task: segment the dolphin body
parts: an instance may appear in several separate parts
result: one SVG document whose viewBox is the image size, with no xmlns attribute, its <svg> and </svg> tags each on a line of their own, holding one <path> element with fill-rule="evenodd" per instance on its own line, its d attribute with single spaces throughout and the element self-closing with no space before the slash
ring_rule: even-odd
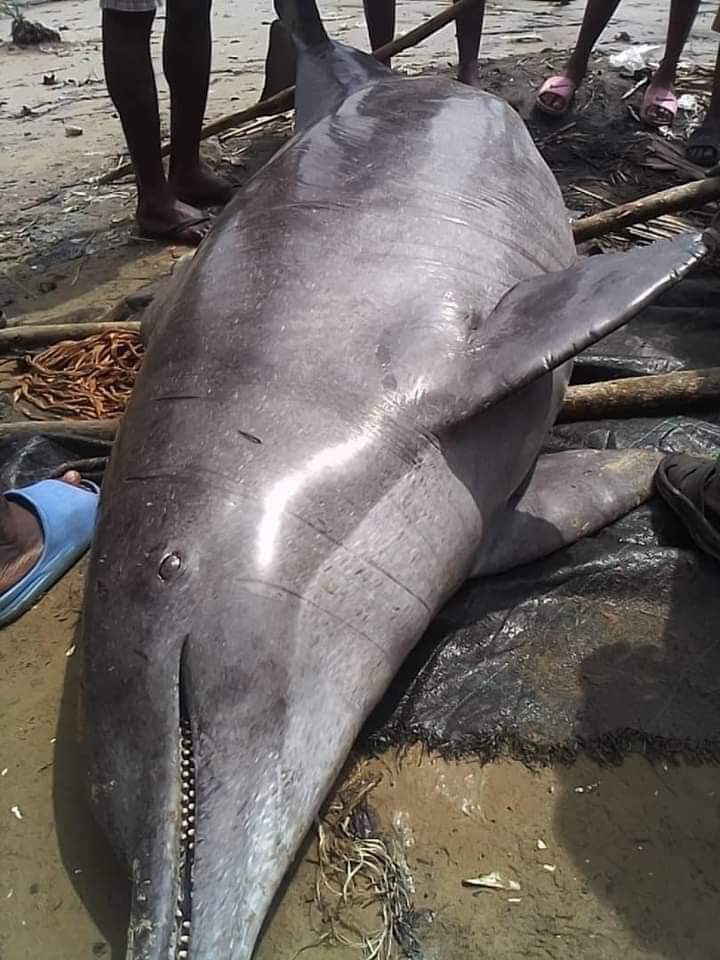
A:
<svg viewBox="0 0 720 960">
<path fill-rule="evenodd" d="M 151 342 L 108 469 L 86 590 L 83 620 L 84 707 L 92 806 L 128 864 L 133 890 L 127 956 L 136 960 L 249 960 L 273 898 L 362 726 L 435 613 L 467 579 L 529 561 L 604 525 L 648 496 L 656 458 L 651 452 L 588 451 L 539 457 L 577 352 L 624 322 L 706 253 L 701 237 L 686 237 L 630 253 L 577 260 L 561 192 L 516 113 L 501 100 L 442 79 L 397 77 L 369 57 L 328 40 L 313 0 L 296 0 L 282 14 L 298 48 L 297 132 L 227 208 L 191 262 L 153 306 Z"/>
</svg>

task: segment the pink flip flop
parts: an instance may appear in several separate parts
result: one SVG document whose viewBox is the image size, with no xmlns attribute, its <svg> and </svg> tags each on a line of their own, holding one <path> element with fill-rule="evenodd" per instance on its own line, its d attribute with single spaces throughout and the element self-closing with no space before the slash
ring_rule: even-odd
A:
<svg viewBox="0 0 720 960">
<path fill-rule="evenodd" d="M 555 75 L 546 80 L 538 92 L 535 103 L 536 108 L 547 115 L 559 117 L 567 113 L 574 99 L 577 87 L 576 83 L 565 75 Z M 549 93 L 560 99 L 561 103 L 559 107 L 551 107 L 541 99 L 543 95 Z"/>
<path fill-rule="evenodd" d="M 667 88 L 656 87 L 651 84 L 646 90 L 640 111 L 640 117 L 643 123 L 651 127 L 657 128 L 671 125 L 678 110 L 678 101 L 673 91 Z"/>
</svg>

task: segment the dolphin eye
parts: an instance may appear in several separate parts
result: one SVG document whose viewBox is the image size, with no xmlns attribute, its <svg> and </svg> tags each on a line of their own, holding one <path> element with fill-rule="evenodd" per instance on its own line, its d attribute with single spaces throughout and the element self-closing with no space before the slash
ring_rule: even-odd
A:
<svg viewBox="0 0 720 960">
<path fill-rule="evenodd" d="M 158 570 L 158 575 L 160 579 L 166 582 L 170 581 L 178 575 L 182 568 L 182 560 L 179 554 L 175 553 L 169 553 L 164 556 L 161 561 Z"/>
</svg>

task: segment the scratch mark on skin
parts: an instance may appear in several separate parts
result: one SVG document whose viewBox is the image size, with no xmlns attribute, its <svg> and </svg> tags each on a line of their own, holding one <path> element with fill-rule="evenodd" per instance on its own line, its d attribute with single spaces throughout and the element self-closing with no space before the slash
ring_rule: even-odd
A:
<svg viewBox="0 0 720 960">
<path fill-rule="evenodd" d="M 242 578 L 238 583 L 242 585 L 249 585 L 267 587 L 277 590 L 317 610 L 342 626 L 346 627 L 359 637 L 365 640 L 379 652 L 390 669 L 395 669 L 388 659 L 387 651 L 368 635 L 360 630 L 349 621 L 337 615 L 299 593 L 284 585 L 256 578 Z"/>
<path fill-rule="evenodd" d="M 195 394 L 182 394 L 174 395 L 157 396 L 153 396 L 152 401 L 157 403 L 169 401 L 198 400 L 208 399 L 207 395 Z"/>
</svg>

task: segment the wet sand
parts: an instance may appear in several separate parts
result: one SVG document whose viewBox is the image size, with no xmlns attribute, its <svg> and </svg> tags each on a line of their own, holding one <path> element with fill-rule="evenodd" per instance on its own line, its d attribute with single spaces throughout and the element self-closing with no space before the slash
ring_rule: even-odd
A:
<svg viewBox="0 0 720 960">
<path fill-rule="evenodd" d="M 516 763 L 445 762 L 412 749 L 406 756 L 386 755 L 365 765 L 364 774 L 382 780 L 369 797 L 380 834 L 402 849 L 415 890 L 416 934 L 424 960 L 460 960 L 467 957 L 517 957 L 596 960 L 661 960 L 710 960 L 717 955 L 717 910 L 720 905 L 720 769 L 650 764 L 638 757 L 604 770 L 589 761 L 533 772 Z M 0 956 L 5 960 L 108 958 L 123 960 L 128 889 L 124 874 L 96 827 L 83 800 L 82 767 L 76 727 L 79 661 L 73 648 L 84 571 L 82 563 L 22 621 L 4 631 L 0 654 L 0 707 L 4 731 L 0 748 Z M 327 930 L 313 902 L 317 842 L 311 837 L 260 946 L 257 960 L 291 960 L 302 946 L 307 960 L 358 958 L 361 954 L 346 947 L 315 946 Z M 477 893 L 461 882 L 493 871 L 520 884 L 520 891 L 487 890 Z"/>
</svg>

